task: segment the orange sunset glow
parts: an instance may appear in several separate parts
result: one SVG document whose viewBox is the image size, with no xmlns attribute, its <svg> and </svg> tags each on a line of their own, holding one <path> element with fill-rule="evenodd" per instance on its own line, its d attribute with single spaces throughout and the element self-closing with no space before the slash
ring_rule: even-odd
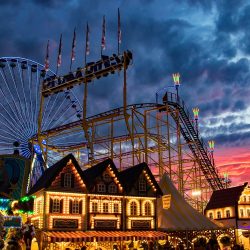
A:
<svg viewBox="0 0 250 250">
<path fill-rule="evenodd" d="M 228 148 L 224 147 L 226 148 L 220 148 L 215 151 L 215 162 L 218 169 L 222 174 L 226 172 L 229 174 L 229 178 L 232 181 L 231 186 L 234 186 L 243 184 L 244 182 L 248 182 L 250 178 L 250 151 L 246 148 L 242 148 L 234 147 Z"/>
</svg>

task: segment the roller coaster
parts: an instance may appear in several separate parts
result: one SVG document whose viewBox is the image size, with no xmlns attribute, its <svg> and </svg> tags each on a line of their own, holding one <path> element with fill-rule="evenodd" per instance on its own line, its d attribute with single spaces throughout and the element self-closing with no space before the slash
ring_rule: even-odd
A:
<svg viewBox="0 0 250 250">
<path fill-rule="evenodd" d="M 165 92 L 162 97 L 162 102 L 127 104 L 127 69 L 131 65 L 132 55 L 131 51 L 126 51 L 122 55 L 102 56 L 100 61 L 87 63 L 83 68 L 79 68 L 65 76 L 58 76 L 51 72 L 47 74 L 40 69 L 42 73 L 36 77 L 40 89 L 40 99 L 36 98 L 38 113 L 34 116 L 38 121 L 32 135 L 28 134 L 27 146 L 32 157 L 31 178 L 38 174 L 36 162 L 40 162 L 41 169 L 48 167 L 65 154 L 74 153 L 82 168 L 90 167 L 108 157 L 112 159 L 121 170 L 144 161 L 148 164 L 156 178 L 160 179 L 165 171 L 169 176 L 180 192 L 191 205 L 202 211 L 210 196 L 212 191 L 224 188 L 224 183 L 216 168 L 205 144 L 199 135 L 193 123 L 192 118 L 182 99 L 175 93 Z M 97 114 L 87 117 L 88 103 L 88 85 L 93 81 L 116 72 L 123 72 L 123 106 Z M 82 107 L 74 91 L 80 84 L 84 86 Z M 5 58 L 0 66 L 2 71 L 6 65 L 10 68 L 10 77 L 14 69 L 10 67 L 11 60 Z M 70 100 L 70 104 L 64 108 L 60 108 L 65 100 Z M 58 114 L 53 111 L 55 103 L 61 110 Z M 67 117 L 72 107 L 75 111 L 73 120 L 71 115 Z M 202 191 L 198 196 L 193 196 L 193 191 Z M 30 65 L 31 72 L 35 73 L 34 66 Z M 18 64 L 19 60 L 14 59 L 13 64 Z M 52 121 L 47 122 L 48 117 L 53 117 Z M 22 77 L 21 71 L 26 69 L 21 67 L 19 71 Z M 27 65 L 24 60 L 19 63 Z M 3 75 L 3 79 L 9 78 Z"/>
<path fill-rule="evenodd" d="M 59 92 L 71 89 L 80 84 L 84 84 L 83 111 L 83 117 L 77 121 L 43 131 L 38 129 L 38 134 L 33 137 L 44 150 L 44 160 L 48 159 L 46 152 L 55 152 L 65 154 L 69 152 L 75 152 L 83 166 L 88 167 L 108 157 L 114 160 L 121 170 L 129 166 L 145 161 L 151 168 L 156 178 L 160 179 L 166 171 L 180 192 L 192 205 L 201 210 L 210 196 L 212 190 L 222 189 L 224 184 L 216 169 L 206 146 L 195 128 L 190 115 L 182 99 L 175 93 L 166 92 L 162 99 L 162 103 L 143 103 L 127 105 L 127 93 L 126 72 L 132 58 L 132 53 L 128 51 L 122 55 L 102 56 L 102 60 L 87 64 L 84 68 L 79 69 L 63 82 L 60 77 L 44 80 L 41 101 L 49 96 Z M 93 80 L 117 71 L 123 70 L 123 106 L 91 116 L 87 118 L 87 106 L 88 84 Z M 194 190 L 199 190 L 203 193 L 198 197 L 191 196 Z M 58 142 L 57 138 L 64 138 L 68 142 L 64 144 L 62 139 L 57 144 L 48 142 Z M 46 145 L 41 144 L 42 140 L 47 141 Z M 83 138 L 80 142 L 76 138 Z M 40 123 L 42 119 L 40 115 Z"/>
</svg>

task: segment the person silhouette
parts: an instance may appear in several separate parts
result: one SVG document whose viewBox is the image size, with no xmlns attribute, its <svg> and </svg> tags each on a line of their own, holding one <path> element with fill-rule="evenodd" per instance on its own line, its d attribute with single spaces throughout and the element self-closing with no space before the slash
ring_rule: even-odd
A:
<svg viewBox="0 0 250 250">
<path fill-rule="evenodd" d="M 27 250 L 30 250 L 31 249 L 31 245 L 32 239 L 35 234 L 35 230 L 33 225 L 31 224 L 30 219 L 27 219 L 26 223 L 24 224 L 22 229 L 24 240 L 26 247 Z"/>
</svg>

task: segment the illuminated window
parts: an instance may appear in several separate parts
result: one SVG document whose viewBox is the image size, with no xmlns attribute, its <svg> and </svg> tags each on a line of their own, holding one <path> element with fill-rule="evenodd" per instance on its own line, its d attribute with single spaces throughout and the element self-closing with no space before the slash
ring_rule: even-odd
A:
<svg viewBox="0 0 250 250">
<path fill-rule="evenodd" d="M 119 204 L 115 203 L 114 206 L 114 213 L 119 213 Z"/>
<path fill-rule="evenodd" d="M 93 213 L 97 213 L 98 211 L 98 203 L 97 202 L 93 202 L 92 205 L 92 211 Z"/>
<path fill-rule="evenodd" d="M 132 203 L 131 201 L 130 208 L 130 215 L 134 216 L 137 215 L 137 205 L 135 201 L 133 201 Z"/>
<path fill-rule="evenodd" d="M 79 214 L 79 201 L 78 200 L 74 200 L 72 204 L 72 213 L 75 214 Z"/>
<path fill-rule="evenodd" d="M 73 174 L 69 173 L 65 173 L 64 178 L 64 187 L 71 187 L 71 177 L 72 179 L 71 175 Z"/>
<path fill-rule="evenodd" d="M 111 193 L 117 193 L 117 186 L 113 183 L 111 183 L 108 187 L 108 192 Z"/>
<path fill-rule="evenodd" d="M 60 211 L 60 200 L 58 199 L 53 199 L 52 213 L 59 213 Z"/>
<path fill-rule="evenodd" d="M 145 202 L 145 214 L 146 216 L 150 216 L 151 214 L 151 206 L 150 202 Z"/>
<path fill-rule="evenodd" d="M 217 218 L 220 219 L 221 217 L 221 212 L 219 210 L 217 213 Z"/>
<path fill-rule="evenodd" d="M 97 186 L 97 188 L 98 192 L 103 193 L 107 192 L 106 191 L 106 187 L 104 183 L 99 183 Z"/>
<path fill-rule="evenodd" d="M 250 209 L 247 209 L 247 216 L 250 217 Z"/>
<path fill-rule="evenodd" d="M 230 210 L 226 210 L 226 217 L 229 218 L 230 216 Z"/>
<path fill-rule="evenodd" d="M 209 218 L 212 219 L 213 219 L 213 213 L 209 213 Z"/>
<path fill-rule="evenodd" d="M 140 178 L 139 183 L 139 192 L 145 192 L 146 190 L 146 182 L 144 178 Z"/>
<path fill-rule="evenodd" d="M 242 209 L 240 209 L 240 217 L 244 217 L 244 210 Z"/>
<path fill-rule="evenodd" d="M 109 203 L 105 202 L 104 204 L 103 202 L 103 213 L 108 213 L 109 211 L 108 207 L 109 209 Z"/>
</svg>

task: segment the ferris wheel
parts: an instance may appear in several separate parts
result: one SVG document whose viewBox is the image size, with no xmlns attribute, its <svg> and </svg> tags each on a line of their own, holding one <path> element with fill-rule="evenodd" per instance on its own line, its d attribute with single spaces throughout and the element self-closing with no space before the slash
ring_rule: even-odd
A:
<svg viewBox="0 0 250 250">
<path fill-rule="evenodd" d="M 33 155 L 39 165 L 42 161 L 42 155 L 38 144 L 31 142 L 31 138 L 37 133 L 41 90 L 41 84 L 45 78 L 53 77 L 55 74 L 52 70 L 45 71 L 43 65 L 29 59 L 16 57 L 1 57 L 0 60 L 0 154 L 12 154 L 14 150 L 24 157 L 29 158 Z M 60 92 L 55 95 L 46 98 L 42 116 L 42 130 L 48 130 L 67 123 L 76 121 L 81 118 L 82 107 L 74 91 L 70 89 L 63 92 Z M 46 145 L 46 139 L 42 142 Z M 57 160 L 54 156 L 51 159 Z M 50 159 L 47 160 L 49 164 Z"/>
</svg>

